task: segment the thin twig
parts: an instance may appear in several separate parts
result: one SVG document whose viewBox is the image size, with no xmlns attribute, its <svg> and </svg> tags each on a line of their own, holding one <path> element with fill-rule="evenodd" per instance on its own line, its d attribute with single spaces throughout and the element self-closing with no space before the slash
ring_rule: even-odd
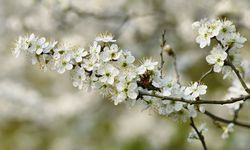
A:
<svg viewBox="0 0 250 150">
<path fill-rule="evenodd" d="M 121 24 L 119 25 L 115 31 L 116 35 L 116 37 L 118 40 L 121 35 L 123 33 L 121 32 L 123 27 L 124 27 L 126 23 L 130 21 L 130 16 L 128 15 L 126 16 L 125 17 Z"/>
<path fill-rule="evenodd" d="M 180 84 L 180 76 L 178 70 L 177 64 L 177 60 L 176 55 L 173 50 L 169 45 L 166 45 L 166 37 L 165 39 L 166 30 L 164 30 L 161 38 L 161 44 L 160 42 L 161 51 L 160 55 L 161 59 L 161 63 L 159 68 L 161 72 L 161 77 L 164 77 L 162 76 L 163 74 L 163 70 L 164 60 L 163 55 L 164 51 L 171 57 L 173 58 L 173 64 L 177 80 L 177 83 Z"/>
<path fill-rule="evenodd" d="M 193 128 L 197 134 L 199 138 L 199 140 L 200 140 L 204 150 L 208 150 L 207 149 L 204 137 L 200 131 L 199 131 L 195 125 L 194 121 L 192 117 L 190 117 L 190 124 Z"/>
<path fill-rule="evenodd" d="M 213 68 L 212 66 L 211 69 L 210 69 L 204 74 L 202 76 L 199 80 L 199 82 L 201 82 L 208 76 L 213 73 L 214 73 Z"/>
<path fill-rule="evenodd" d="M 236 121 L 237 121 L 239 113 L 243 106 L 243 104 L 242 102 L 239 106 L 239 108 L 234 111 L 234 113 L 233 120 Z"/>
<path fill-rule="evenodd" d="M 247 86 L 245 82 L 241 76 L 238 70 L 233 64 L 230 59 L 227 59 L 227 61 L 225 63 L 231 67 L 237 76 L 241 84 L 245 90 L 246 92 L 250 94 L 250 90 Z"/>
<path fill-rule="evenodd" d="M 240 122 L 233 119 L 234 120 L 230 120 L 222 118 L 211 113 L 207 111 L 206 111 L 203 113 L 212 119 L 216 121 L 217 121 L 229 124 L 230 123 L 234 123 L 236 125 L 247 128 L 250 128 L 250 124 Z"/>
<path fill-rule="evenodd" d="M 164 59 L 163 55 L 164 51 L 164 47 L 166 44 L 165 33 L 166 35 L 166 30 L 164 30 L 162 35 L 161 38 L 160 46 L 161 48 L 160 57 L 160 61 L 161 63 L 160 64 L 161 78 L 163 78 L 163 71 Z"/>
<path fill-rule="evenodd" d="M 177 65 L 177 59 L 175 54 L 175 52 L 172 56 L 174 60 L 173 63 L 174 67 L 177 80 L 177 83 L 180 84 L 180 77 Z"/>
<path fill-rule="evenodd" d="M 163 96 L 155 94 L 153 94 L 145 92 L 139 91 L 140 95 L 143 96 L 150 96 L 162 99 L 162 100 L 177 101 L 186 103 L 191 104 L 222 104 L 220 105 L 234 103 L 240 101 L 245 101 L 249 99 L 250 97 L 250 95 L 237 97 L 238 98 L 233 98 L 225 100 L 209 100 L 201 99 L 198 101 L 189 100 L 182 98 L 173 97 L 167 96 Z"/>
</svg>

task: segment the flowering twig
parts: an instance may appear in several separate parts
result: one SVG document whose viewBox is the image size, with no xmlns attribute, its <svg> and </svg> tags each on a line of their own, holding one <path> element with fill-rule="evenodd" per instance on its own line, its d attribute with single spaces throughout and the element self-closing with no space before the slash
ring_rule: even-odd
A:
<svg viewBox="0 0 250 150">
<path fill-rule="evenodd" d="M 190 117 L 190 124 L 193 128 L 197 134 L 199 139 L 201 142 L 204 150 L 207 150 L 207 148 L 204 137 L 200 131 L 199 131 L 195 125 L 194 121 L 192 117 Z"/>
</svg>

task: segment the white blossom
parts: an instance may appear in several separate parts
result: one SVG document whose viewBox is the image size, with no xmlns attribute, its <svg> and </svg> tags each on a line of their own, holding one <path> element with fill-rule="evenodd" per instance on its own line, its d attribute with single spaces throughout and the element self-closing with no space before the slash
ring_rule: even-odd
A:
<svg viewBox="0 0 250 150">
<path fill-rule="evenodd" d="M 94 57 L 92 57 L 88 59 L 83 59 L 83 63 L 82 66 L 88 71 L 92 71 L 100 66 L 100 64 L 96 58 Z"/>
<path fill-rule="evenodd" d="M 152 60 L 151 59 L 147 59 L 141 66 L 137 68 L 137 71 L 139 75 L 144 74 L 147 70 L 151 70 L 155 69 L 155 66 L 159 63 L 157 62 L 152 62 Z"/>
<path fill-rule="evenodd" d="M 17 41 L 16 40 L 15 47 L 13 53 L 17 58 L 23 49 L 24 50 L 25 50 L 27 46 L 27 43 L 25 43 L 25 38 L 24 38 L 20 36 L 19 37 Z"/>
<path fill-rule="evenodd" d="M 214 20 L 216 19 L 212 20 L 208 23 L 209 31 L 210 32 L 212 37 L 217 36 L 222 28 L 222 24 L 220 20 Z"/>
<path fill-rule="evenodd" d="M 106 42 L 104 43 L 111 42 L 115 42 L 117 41 L 113 39 L 114 37 L 111 33 L 107 32 L 106 33 L 102 33 L 97 36 L 95 40 L 95 41 L 100 42 Z"/>
<path fill-rule="evenodd" d="M 55 65 L 56 65 L 55 67 L 59 74 L 60 72 L 61 74 L 63 73 L 67 70 L 71 70 L 73 67 L 73 66 L 71 62 L 71 54 L 67 53 L 65 53 L 65 55 L 64 53 L 58 61 L 57 61 Z"/>
<path fill-rule="evenodd" d="M 211 52 L 211 54 L 206 57 L 207 62 L 210 64 L 214 65 L 213 69 L 215 73 L 216 72 L 220 72 L 221 71 L 224 64 L 224 61 L 227 57 L 227 53 L 222 49 L 223 48 L 219 45 L 218 44 L 216 48 L 215 46 Z"/>
<path fill-rule="evenodd" d="M 115 44 L 113 44 L 109 47 L 105 47 L 101 55 L 102 60 L 105 62 L 107 62 L 111 60 L 117 60 L 121 55 L 122 51 L 119 51 L 119 49 L 117 45 Z"/>
<path fill-rule="evenodd" d="M 192 28 L 197 31 L 200 29 L 198 28 L 200 28 L 206 24 L 208 20 L 209 19 L 205 18 L 203 19 L 199 20 L 201 21 L 196 21 L 192 23 Z"/>
<path fill-rule="evenodd" d="M 43 52 L 44 53 L 46 54 L 47 53 L 51 52 L 52 49 L 54 49 L 58 42 L 57 41 L 54 41 L 50 42 L 46 42 L 48 43 L 46 47 L 44 47 Z"/>
<path fill-rule="evenodd" d="M 130 51 L 123 51 L 123 52 L 119 58 L 118 60 L 120 68 L 124 69 L 125 70 L 126 70 L 132 67 L 133 69 L 134 65 L 133 64 L 135 60 L 135 58 L 131 53 Z"/>
<path fill-rule="evenodd" d="M 222 24 L 220 20 L 218 20 L 212 19 L 214 20 L 202 19 L 204 20 L 194 22 L 192 25 L 193 29 L 197 30 L 199 35 L 197 36 L 196 41 L 198 43 L 199 43 L 201 48 L 203 48 L 210 45 L 211 41 L 212 38 L 218 35 L 222 27 Z"/>
<path fill-rule="evenodd" d="M 158 75 L 156 76 L 154 77 L 156 78 L 154 78 L 152 83 L 155 87 L 163 89 L 162 90 L 162 92 L 160 94 L 164 96 L 170 96 L 172 94 L 173 90 L 177 85 L 178 87 L 176 80 L 173 79 L 168 77 L 162 78 Z"/>
<path fill-rule="evenodd" d="M 205 85 L 199 84 L 198 82 L 194 82 L 193 84 L 185 89 L 185 95 L 191 96 L 189 97 L 192 99 L 194 99 L 200 96 L 201 95 L 207 94 L 206 93 L 207 86 Z"/>
<path fill-rule="evenodd" d="M 223 128 L 224 131 L 221 137 L 224 139 L 228 138 L 230 133 L 232 133 L 234 131 L 234 127 L 233 129 L 234 125 L 235 124 L 231 123 L 229 124 L 228 125 L 226 128 Z"/>
<path fill-rule="evenodd" d="M 110 64 L 107 65 L 101 68 L 99 68 L 98 73 L 101 77 L 98 79 L 102 82 L 107 82 L 109 84 L 113 84 L 114 82 L 115 77 L 119 74 L 119 70 Z"/>
<path fill-rule="evenodd" d="M 82 61 L 83 57 L 87 56 L 88 54 L 88 52 L 83 49 L 85 48 L 79 48 L 73 52 L 73 57 L 77 63 Z"/>
<path fill-rule="evenodd" d="M 90 56 L 96 59 L 99 59 L 100 55 L 99 57 L 99 54 L 101 50 L 101 45 L 98 44 L 98 42 L 94 41 L 92 45 L 91 45 L 89 49 L 89 53 L 92 55 Z"/>
<path fill-rule="evenodd" d="M 116 105 L 124 101 L 128 98 L 132 99 L 136 99 L 138 95 L 137 84 L 133 82 L 128 82 L 124 80 L 122 81 L 121 81 L 116 85 L 117 91 L 117 95 L 116 93 L 113 97 L 115 106 Z"/>
<path fill-rule="evenodd" d="M 239 49 L 243 47 L 245 45 L 243 45 L 247 40 L 246 38 L 242 36 L 238 33 L 231 33 L 222 40 L 222 44 L 225 45 L 225 46 L 230 48 L 230 50 Z"/>
<path fill-rule="evenodd" d="M 43 37 L 39 39 L 38 39 L 35 45 L 36 47 L 36 54 L 38 54 L 38 55 L 42 53 L 43 52 L 43 48 L 44 50 L 49 44 L 50 43 L 46 43 L 46 39 Z"/>
<path fill-rule="evenodd" d="M 199 28 L 198 32 L 199 34 L 197 38 L 196 37 L 196 42 L 200 44 L 200 48 L 204 48 L 205 46 L 209 46 L 211 41 L 211 37 L 214 36 L 209 32 L 207 27 L 202 27 L 200 28 Z"/>
<path fill-rule="evenodd" d="M 84 68 L 82 67 L 77 66 L 72 73 L 72 78 L 73 86 L 75 87 L 79 87 L 77 88 L 82 89 L 84 85 L 87 78 L 86 72 Z"/>
<path fill-rule="evenodd" d="M 197 116 L 197 112 L 194 105 L 192 105 L 188 104 L 187 107 L 187 108 L 189 112 L 189 116 L 195 118 Z"/>
<path fill-rule="evenodd" d="M 216 37 L 219 41 L 222 41 L 226 38 L 232 35 L 229 34 L 236 32 L 236 29 L 232 22 L 228 20 L 224 20 L 223 22 L 222 20 L 222 26 L 220 32 Z"/>
<path fill-rule="evenodd" d="M 183 108 L 184 103 L 182 102 L 180 102 L 176 101 L 178 102 L 167 100 L 162 100 L 159 108 L 159 113 L 163 115 L 168 115 L 174 112 L 177 112 L 183 109 Z"/>
</svg>

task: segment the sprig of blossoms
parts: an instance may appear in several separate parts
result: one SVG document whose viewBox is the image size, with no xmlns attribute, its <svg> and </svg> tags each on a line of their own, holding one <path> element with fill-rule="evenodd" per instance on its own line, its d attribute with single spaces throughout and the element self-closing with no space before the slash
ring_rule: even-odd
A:
<svg viewBox="0 0 250 150">
<path fill-rule="evenodd" d="M 140 95 L 140 91 L 145 91 L 149 93 L 156 93 L 163 96 L 169 96 L 193 100 L 197 97 L 205 94 L 207 87 L 196 82 L 192 86 L 188 87 L 178 84 L 175 78 L 170 78 L 170 76 L 162 77 L 161 73 L 158 69 L 158 62 L 148 59 L 142 62 L 140 66 L 136 65 L 135 57 L 127 50 L 121 50 L 114 39 L 112 34 L 108 33 L 101 33 L 88 48 L 77 47 L 73 47 L 63 44 L 59 45 L 57 41 L 47 42 L 44 37 L 40 38 L 32 34 L 29 36 L 19 37 L 14 52 L 18 56 L 22 52 L 24 52 L 31 57 L 33 63 L 48 69 L 54 70 L 60 73 L 70 72 L 73 85 L 74 86 L 80 89 L 91 89 L 100 90 L 103 95 L 110 95 L 115 105 L 125 102 L 135 102 L 139 100 L 146 102 L 149 107 L 156 108 L 160 114 L 169 116 L 173 118 L 179 118 L 185 122 L 190 117 L 196 117 L 200 108 L 196 105 L 192 105 L 181 102 L 175 102 L 167 100 L 162 100 L 158 98 L 149 98 L 146 96 Z"/>
<path fill-rule="evenodd" d="M 199 43 L 201 48 L 203 48 L 207 46 L 210 46 L 211 40 L 216 40 L 218 44 L 214 46 L 210 53 L 212 53 L 206 57 L 207 62 L 212 65 L 213 65 L 213 70 L 218 73 L 222 71 L 223 75 L 224 73 L 224 78 L 228 77 L 232 72 L 231 68 L 229 66 L 225 65 L 225 62 L 228 58 L 237 68 L 241 68 L 241 59 L 242 59 L 240 55 L 239 49 L 243 47 L 245 42 L 247 41 L 247 39 L 239 34 L 236 30 L 235 26 L 232 22 L 228 20 L 212 19 L 213 20 L 205 19 L 200 20 L 202 21 L 197 21 L 192 24 L 194 30 L 195 29 L 198 33 L 198 35 L 195 42 Z"/>
<path fill-rule="evenodd" d="M 204 48 L 205 46 L 209 46 L 211 42 L 211 39 L 216 36 L 219 35 L 220 31 L 222 28 L 222 23 L 218 20 L 212 19 L 214 20 L 203 19 L 203 20 L 195 22 L 192 25 L 193 29 L 197 30 L 199 34 L 197 38 L 196 37 L 196 42 L 199 43 L 201 48 Z"/>
<path fill-rule="evenodd" d="M 143 102 L 147 107 L 145 108 L 151 108 L 160 114 L 167 116 L 176 120 L 187 121 L 187 119 L 196 117 L 198 112 L 205 113 L 205 109 L 202 104 L 198 104 L 199 98 L 207 93 L 207 86 L 199 82 L 194 82 L 188 86 L 183 85 L 179 83 L 178 79 L 173 78 L 169 75 L 164 76 L 161 69 L 159 70 L 158 62 L 151 59 L 147 59 L 138 65 L 135 58 L 130 51 L 120 49 L 111 33 L 106 32 L 97 36 L 93 42 L 88 48 L 76 47 L 71 47 L 67 45 L 60 44 L 56 41 L 48 41 L 43 37 L 39 37 L 32 34 L 28 36 L 19 37 L 13 52 L 17 58 L 21 52 L 25 53 L 31 58 L 32 64 L 40 66 L 44 70 L 50 69 L 62 74 L 66 72 L 70 73 L 73 86 L 79 89 L 90 89 L 99 90 L 104 96 L 109 96 L 116 106 L 121 103 L 134 104 L 138 102 Z M 241 60 L 239 49 L 243 47 L 246 39 L 239 34 L 231 21 L 216 19 L 211 20 L 204 19 L 193 23 L 193 28 L 199 33 L 195 41 L 203 48 L 210 45 L 212 40 L 216 40 L 217 44 L 213 47 L 208 56 L 206 56 L 206 61 L 213 67 L 213 71 L 218 73 L 221 72 L 224 74 L 224 78 L 230 75 L 232 71 L 231 67 L 233 63 L 236 69 L 245 67 Z M 229 89 L 230 92 L 229 97 L 234 97 L 236 92 L 240 96 L 245 95 L 244 89 L 240 88 L 235 85 Z M 221 137 L 226 139 L 233 130 L 234 123 L 230 123 L 226 128 L 223 128 L 224 132 Z M 199 138 L 194 130 L 188 135 L 188 141 Z M 235 110 L 239 110 L 243 101 L 238 101 L 230 106 Z M 198 133 L 202 133 L 207 131 L 203 123 L 198 129 Z M 161 47 L 169 47 L 168 44 Z"/>
</svg>

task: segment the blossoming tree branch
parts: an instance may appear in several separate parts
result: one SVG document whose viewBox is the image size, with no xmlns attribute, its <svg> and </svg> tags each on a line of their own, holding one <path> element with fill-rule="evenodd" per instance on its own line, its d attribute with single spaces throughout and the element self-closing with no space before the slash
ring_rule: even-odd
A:
<svg viewBox="0 0 250 150">
<path fill-rule="evenodd" d="M 97 90 L 102 94 L 109 97 L 117 105 L 121 103 L 126 103 L 135 104 L 142 103 L 151 108 L 161 115 L 169 117 L 175 120 L 184 121 L 190 120 L 190 125 L 193 129 L 188 137 L 188 141 L 200 140 L 204 149 L 207 149 L 205 139 L 203 134 L 207 129 L 204 123 L 197 127 L 194 121 L 198 113 L 208 116 L 223 130 L 222 138 L 227 138 L 232 131 L 235 125 L 246 128 L 250 128 L 250 124 L 244 122 L 238 121 L 238 113 L 250 96 L 249 84 L 245 82 L 244 76 L 247 68 L 242 58 L 239 50 L 247 40 L 237 32 L 235 26 L 230 20 L 210 19 L 204 19 L 193 23 L 193 28 L 198 34 L 196 41 L 202 48 L 210 46 L 212 39 L 216 43 L 211 49 L 210 54 L 206 56 L 206 60 L 212 67 L 197 81 L 195 81 L 188 85 L 184 85 L 181 83 L 176 63 L 176 56 L 172 48 L 166 43 L 164 31 L 161 40 L 161 52 L 160 54 L 161 58 L 160 63 L 149 58 L 140 64 L 128 50 L 122 50 L 116 43 L 116 41 L 110 33 L 103 33 L 96 37 L 96 38 L 89 48 L 85 49 L 80 47 L 71 47 L 61 44 L 56 41 L 48 41 L 43 37 L 38 37 L 33 34 L 19 38 L 16 43 L 16 46 L 13 52 L 17 58 L 21 52 L 26 53 L 31 59 L 32 64 L 38 65 L 42 69 L 46 71 L 47 69 L 54 70 L 59 73 L 70 72 L 73 85 L 80 89 L 93 89 Z M 229 78 L 233 85 L 229 89 L 225 100 L 219 100 L 203 99 L 202 96 L 205 95 L 208 87 L 202 83 L 205 78 L 213 73 L 223 73 L 224 79 Z M 206 110 L 205 105 L 220 105 L 227 106 L 235 113 L 232 119 L 223 118 Z M 174 57 L 174 65 L 176 73 L 176 77 L 163 74 L 164 58 L 164 54 Z"/>
</svg>

